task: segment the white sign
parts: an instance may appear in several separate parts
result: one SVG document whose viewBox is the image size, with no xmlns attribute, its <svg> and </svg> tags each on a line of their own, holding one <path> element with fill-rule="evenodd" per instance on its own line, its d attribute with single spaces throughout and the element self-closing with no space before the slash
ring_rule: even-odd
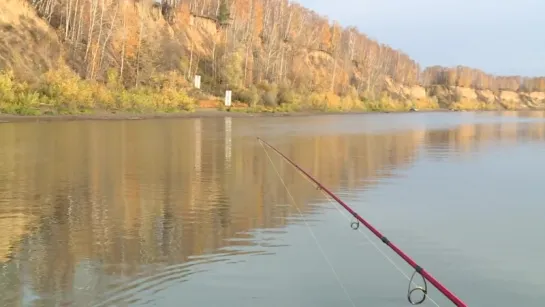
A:
<svg viewBox="0 0 545 307">
<path fill-rule="evenodd" d="M 229 107 L 230 105 L 231 107 L 231 100 L 232 92 L 229 90 L 226 91 L 225 100 L 225 106 Z"/>
<path fill-rule="evenodd" d="M 199 75 L 195 75 L 195 79 L 194 84 L 196 88 L 200 89 L 201 85 L 201 76 Z"/>
</svg>

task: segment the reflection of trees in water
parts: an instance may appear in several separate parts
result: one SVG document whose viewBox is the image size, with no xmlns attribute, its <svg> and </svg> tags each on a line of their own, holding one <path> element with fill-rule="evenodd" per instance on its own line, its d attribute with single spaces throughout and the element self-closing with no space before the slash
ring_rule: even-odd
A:
<svg viewBox="0 0 545 307">
<path fill-rule="evenodd" d="M 278 179 L 261 147 L 253 137 L 236 137 L 236 129 L 252 129 L 235 120 L 232 124 L 233 136 L 229 146 L 225 146 L 223 120 L 210 119 L 194 121 L 85 122 L 50 124 L 4 125 L 0 131 L 0 195 L 0 225 L 2 229 L 0 236 L 0 286 L 7 294 L 0 301 L 20 300 L 23 283 L 38 293 L 56 295 L 43 303 L 73 299 L 80 290 L 75 289 L 76 275 L 104 279 L 108 276 L 131 276 L 137 274 L 145 264 L 174 264 L 188 261 L 189 257 L 213 252 L 225 246 L 240 246 L 251 244 L 250 240 L 224 241 L 229 238 L 248 238 L 251 229 L 282 227 L 293 210 L 290 206 L 276 206 L 289 203 L 284 187 Z M 493 140 L 509 143 L 545 139 L 545 123 L 510 123 L 506 122 L 496 125 L 463 125 L 455 129 L 439 131 L 410 131 L 387 134 L 332 135 L 324 136 L 294 136 L 271 142 L 333 190 L 340 188 L 360 189 L 373 184 L 396 169 L 409 166 L 416 158 L 422 145 L 442 156 L 463 153 L 481 149 Z M 270 152 L 271 156 L 298 204 L 306 213 L 314 209 L 307 204 L 324 200 L 321 194 L 292 168 Z M 92 269 L 82 269 L 83 260 L 96 264 Z M 102 292 L 106 282 L 89 291 Z"/>
<path fill-rule="evenodd" d="M 484 150 L 493 144 L 512 145 L 519 143 L 533 141 L 542 141 L 545 137 L 545 123 L 541 122 L 504 122 L 495 124 L 464 124 L 457 127 L 456 129 L 431 131 L 426 132 L 426 138 L 425 142 L 427 149 L 435 158 L 450 158 L 455 155 L 458 156 L 473 152 L 478 152 Z"/>
</svg>

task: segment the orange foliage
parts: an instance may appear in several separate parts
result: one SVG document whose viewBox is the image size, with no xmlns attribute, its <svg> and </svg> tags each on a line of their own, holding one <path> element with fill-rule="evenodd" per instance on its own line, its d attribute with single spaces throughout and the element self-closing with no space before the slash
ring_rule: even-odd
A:
<svg viewBox="0 0 545 307">
<path fill-rule="evenodd" d="M 288 39 L 293 40 L 297 39 L 297 35 L 300 28 L 304 27 L 302 17 L 303 19 L 303 16 L 298 5 L 294 4 L 290 4 L 290 9 L 294 11 L 293 12 L 290 29 L 289 28 Z"/>
<path fill-rule="evenodd" d="M 249 20 L 251 16 L 251 1 L 254 1 L 252 0 L 234 0 L 234 7 L 236 8 L 234 16 L 235 19 L 240 20 Z"/>
<path fill-rule="evenodd" d="M 324 22 L 321 27 L 320 40 L 321 47 L 326 50 L 329 49 L 331 41 L 331 33 L 329 25 L 327 21 L 324 21 Z"/>
<path fill-rule="evenodd" d="M 138 46 L 139 36 L 140 26 L 139 28 L 140 20 L 137 11 L 133 9 L 133 5 L 124 2 L 121 7 L 122 12 L 120 12 L 121 18 L 124 18 L 125 27 L 123 27 L 123 20 L 120 24 L 119 28 L 116 33 L 116 39 L 112 40 L 112 44 L 117 53 L 121 53 L 124 45 L 125 49 L 125 57 L 130 58 L 135 58 Z"/>
<path fill-rule="evenodd" d="M 263 30 L 264 10 L 264 5 L 262 0 L 251 0 L 254 1 L 254 22 L 253 33 L 255 37 L 260 36 Z"/>
<path fill-rule="evenodd" d="M 185 25 L 189 25 L 190 21 L 190 11 L 189 2 L 184 0 L 178 8 L 177 17 L 177 21 L 182 24 Z"/>
<path fill-rule="evenodd" d="M 335 21 L 332 27 L 331 28 L 331 47 L 334 49 L 338 48 L 340 43 L 342 30 L 341 26 Z"/>
</svg>

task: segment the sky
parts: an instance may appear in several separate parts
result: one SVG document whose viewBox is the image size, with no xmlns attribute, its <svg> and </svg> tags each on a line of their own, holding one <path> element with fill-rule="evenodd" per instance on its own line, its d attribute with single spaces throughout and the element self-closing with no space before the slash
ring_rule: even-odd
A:
<svg viewBox="0 0 545 307">
<path fill-rule="evenodd" d="M 375 40 L 389 45 L 395 49 L 400 49 L 418 62 L 423 68 L 431 65 L 453 66 L 462 65 L 480 69 L 488 73 L 499 75 L 545 76 L 545 0 L 333 0 L 295 0 L 304 6 L 345 26 L 352 25 Z"/>
</svg>

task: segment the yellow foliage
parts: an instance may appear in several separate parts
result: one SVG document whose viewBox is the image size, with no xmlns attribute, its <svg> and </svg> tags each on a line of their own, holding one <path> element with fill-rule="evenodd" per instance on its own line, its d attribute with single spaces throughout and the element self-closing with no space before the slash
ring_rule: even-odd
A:
<svg viewBox="0 0 545 307">
<path fill-rule="evenodd" d="M 414 107 L 420 110 L 430 110 L 439 109 L 440 107 L 438 102 L 436 98 L 434 97 L 435 98 L 431 98 L 419 99 L 414 102 Z"/>
<path fill-rule="evenodd" d="M 50 71 L 45 74 L 42 81 L 38 86 L 37 90 L 33 90 L 25 84 L 16 82 L 11 72 L 0 72 L 0 112 L 27 115 L 34 115 L 42 113 L 40 107 L 50 113 L 70 114 L 85 113 L 98 109 L 105 110 L 123 110 L 131 112 L 162 112 L 193 111 L 195 102 L 186 92 L 183 88 L 187 82 L 181 77 L 172 73 L 154 76 L 154 86 L 127 90 L 123 88 L 114 70 L 109 72 L 107 84 L 86 81 L 82 80 L 67 67 L 62 67 L 58 70 Z"/>
<path fill-rule="evenodd" d="M 305 105 L 311 109 L 318 110 L 326 110 L 327 108 L 327 104 L 325 103 L 325 99 L 326 99 L 325 95 L 316 93 L 312 93 L 306 100 Z"/>
<path fill-rule="evenodd" d="M 12 71 L 4 72 L 0 72 L 0 113 L 4 113 L 24 115 L 35 115 L 40 114 L 39 106 L 40 104 L 40 98 L 38 94 L 31 91 L 26 83 L 20 83 L 16 82 Z"/>
<path fill-rule="evenodd" d="M 383 93 L 379 99 L 377 100 L 365 101 L 365 109 L 371 111 L 388 111 L 392 112 L 399 111 L 405 111 L 410 108 L 402 102 L 393 99 L 387 95 Z"/>
<path fill-rule="evenodd" d="M 331 42 L 331 34 L 330 27 L 327 21 L 324 21 L 322 25 L 320 37 L 321 38 L 320 43 L 321 43 L 321 47 L 325 49 L 325 50 L 329 50 L 329 49 Z"/>
<path fill-rule="evenodd" d="M 494 104 L 490 103 L 487 103 L 479 101 L 467 99 L 460 99 L 462 100 L 456 102 L 451 105 L 451 109 L 456 111 L 460 111 L 464 110 L 468 111 L 473 110 L 496 110 L 497 108 Z M 510 109 L 510 106 L 506 106 L 507 109 Z M 514 105 L 512 109 L 516 109 Z"/>
<path fill-rule="evenodd" d="M 44 76 L 41 86 L 41 91 L 48 99 L 50 103 L 51 103 L 64 112 L 73 113 L 77 113 L 77 110 L 93 108 L 95 105 L 95 99 L 94 94 L 96 91 L 96 87 L 90 82 L 84 82 L 67 67 L 62 65 L 58 70 L 54 70 L 47 72 Z"/>
<path fill-rule="evenodd" d="M 357 110 L 362 108 L 362 106 L 361 102 L 357 97 L 349 96 L 345 96 L 341 98 L 341 110 L 344 111 Z"/>
<path fill-rule="evenodd" d="M 326 107 L 329 109 L 340 109 L 341 104 L 341 100 L 340 97 L 335 94 L 331 92 L 328 92 L 324 94 L 324 95 Z"/>
<path fill-rule="evenodd" d="M 131 59 L 136 57 L 140 35 L 140 28 L 141 17 L 139 12 L 133 9 L 133 5 L 128 2 L 123 1 L 121 5 L 121 11 L 118 15 L 121 20 L 119 25 L 114 33 L 115 39 L 112 39 L 112 45 L 117 52 L 120 53 L 124 50 L 125 57 Z"/>
</svg>

